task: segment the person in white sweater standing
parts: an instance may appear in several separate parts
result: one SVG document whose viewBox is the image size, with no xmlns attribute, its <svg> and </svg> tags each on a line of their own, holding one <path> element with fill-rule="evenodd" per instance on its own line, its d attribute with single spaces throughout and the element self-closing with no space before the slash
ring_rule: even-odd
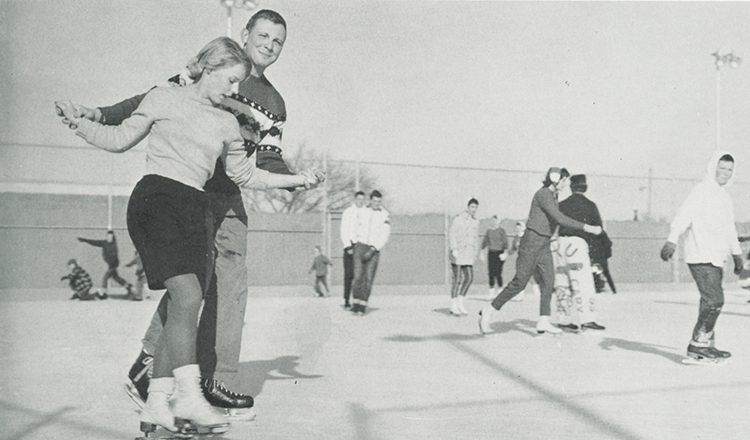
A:
<svg viewBox="0 0 750 440">
<path fill-rule="evenodd" d="M 353 204 L 343 211 L 341 220 L 340 231 L 341 240 L 343 245 L 344 288 L 344 308 L 350 308 L 351 289 L 354 276 L 354 245 L 356 242 L 357 225 L 361 222 L 368 208 L 366 206 L 366 197 L 364 191 L 356 191 Z"/>
<path fill-rule="evenodd" d="M 203 187 L 214 171 L 217 159 L 222 158 L 228 176 L 238 185 L 249 188 L 280 188 L 300 186 L 311 187 L 319 182 L 313 171 L 307 171 L 294 175 L 273 174 L 256 168 L 255 161 L 247 157 L 237 119 L 218 106 L 251 71 L 251 61 L 239 45 L 229 38 L 222 37 L 209 42 L 187 65 L 193 83 L 184 87 L 155 88 L 146 95 L 135 112 L 119 126 L 105 126 L 81 117 L 71 102 L 56 102 L 58 113 L 79 128 L 76 134 L 92 145 L 110 152 L 123 152 L 132 148 L 150 134 L 146 150 L 146 174 L 138 183 L 131 194 L 127 211 L 128 230 L 136 249 L 141 256 L 150 289 L 169 289 L 168 316 L 154 356 L 154 367 L 146 405 L 141 414 L 141 430 L 152 433 L 156 425 L 185 434 L 214 434 L 226 432 L 230 425 L 223 416 L 215 412 L 203 396 L 200 373 L 196 360 L 196 345 L 198 316 L 206 286 L 211 251 L 209 247 L 210 227 L 207 223 L 207 199 Z"/>
<path fill-rule="evenodd" d="M 353 298 L 351 311 L 356 314 L 364 314 L 368 305 L 381 250 L 390 237 L 391 229 L 389 214 L 382 206 L 382 195 L 379 191 L 375 190 L 370 193 L 370 205 L 357 217 L 353 245 L 353 261 L 354 277 L 352 283 L 352 292 Z"/>
<path fill-rule="evenodd" d="M 464 303 L 466 294 L 473 281 L 473 265 L 479 250 L 478 241 L 478 230 L 479 222 L 476 218 L 476 213 L 478 209 L 478 201 L 472 197 L 467 204 L 467 209 L 455 217 L 449 229 L 449 239 L 451 254 L 451 264 L 453 280 L 452 284 L 450 313 L 456 316 L 468 314 Z"/>
<path fill-rule="evenodd" d="M 743 263 L 736 229 L 732 198 L 726 188 L 732 183 L 735 163 L 733 156 L 726 152 L 716 151 L 707 165 L 707 173 L 704 179 L 694 187 L 680 208 L 671 224 L 669 236 L 661 251 L 661 258 L 667 262 L 674 253 L 680 236 L 684 236 L 684 252 L 685 260 L 696 283 L 700 294 L 699 314 L 687 351 L 688 357 L 703 361 L 715 361 L 730 357 L 732 353 L 715 348 L 715 339 L 714 328 L 724 303 L 724 295 L 722 287 L 723 269 L 728 254 L 732 255 L 735 273 L 742 271 Z"/>
</svg>

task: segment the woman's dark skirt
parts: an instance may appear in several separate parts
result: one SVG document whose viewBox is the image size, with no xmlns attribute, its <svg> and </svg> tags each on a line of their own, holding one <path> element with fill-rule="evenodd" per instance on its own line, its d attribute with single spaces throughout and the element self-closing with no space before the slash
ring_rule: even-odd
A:
<svg viewBox="0 0 750 440">
<path fill-rule="evenodd" d="M 157 175 L 146 175 L 138 183 L 131 194 L 127 210 L 127 225 L 131 239 L 142 260 L 149 288 L 154 290 L 165 289 L 164 281 L 179 275 L 195 274 L 204 290 L 207 271 L 209 267 L 210 234 L 206 194 L 201 191 L 171 179 Z"/>
</svg>

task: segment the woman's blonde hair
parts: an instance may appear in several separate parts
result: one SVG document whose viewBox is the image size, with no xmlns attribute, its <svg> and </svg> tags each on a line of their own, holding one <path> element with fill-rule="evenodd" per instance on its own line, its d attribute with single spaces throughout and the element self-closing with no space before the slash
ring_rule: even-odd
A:
<svg viewBox="0 0 750 440">
<path fill-rule="evenodd" d="M 197 55 L 188 62 L 187 67 L 190 78 L 197 81 L 206 69 L 215 70 L 233 66 L 239 64 L 243 64 L 246 71 L 246 76 L 250 74 L 252 67 L 250 59 L 241 47 L 233 40 L 227 37 L 220 37 L 213 40 L 204 46 Z"/>
</svg>

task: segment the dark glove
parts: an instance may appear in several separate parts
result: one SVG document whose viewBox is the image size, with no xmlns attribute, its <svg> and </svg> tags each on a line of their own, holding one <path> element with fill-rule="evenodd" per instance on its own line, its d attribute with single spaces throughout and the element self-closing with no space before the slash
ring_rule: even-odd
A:
<svg viewBox="0 0 750 440">
<path fill-rule="evenodd" d="M 739 275 L 743 268 L 743 260 L 741 256 L 742 255 L 732 255 L 732 257 L 734 261 L 734 273 L 738 275 Z"/>
<path fill-rule="evenodd" d="M 673 255 L 676 249 L 676 244 L 666 241 L 661 251 L 661 259 L 664 261 L 668 261 Z"/>
<path fill-rule="evenodd" d="M 363 256 L 364 261 L 369 261 L 372 257 L 377 251 L 374 246 L 370 246 Z"/>
</svg>

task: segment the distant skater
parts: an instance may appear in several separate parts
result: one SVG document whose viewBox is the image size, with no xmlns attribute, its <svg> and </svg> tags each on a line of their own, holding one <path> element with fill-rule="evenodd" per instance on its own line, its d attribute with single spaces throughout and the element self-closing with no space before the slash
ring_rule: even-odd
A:
<svg viewBox="0 0 750 440">
<path fill-rule="evenodd" d="M 547 172 L 542 186 L 534 195 L 525 232 L 520 242 L 515 275 L 513 279 L 488 306 L 484 307 L 479 313 L 479 326 L 481 334 L 490 333 L 491 315 L 524 289 L 533 275 L 541 288 L 539 320 L 536 327 L 538 333 L 560 334 L 562 330 L 550 324 L 550 301 L 555 289 L 554 284 L 554 268 L 550 245 L 550 239 L 558 224 L 594 234 L 602 233 L 601 227 L 589 225 L 569 218 L 558 210 L 557 193 L 568 184 L 569 173 L 564 168 L 552 167 Z"/>
<path fill-rule="evenodd" d="M 101 287 L 103 295 L 107 295 L 108 283 L 109 279 L 113 279 L 117 283 L 126 288 L 128 298 L 132 297 L 132 285 L 129 283 L 118 274 L 119 260 L 117 243 L 115 235 L 113 230 L 109 230 L 105 240 L 97 240 L 78 237 L 78 240 L 93 246 L 102 248 L 102 256 L 108 268 L 103 277 Z"/>
<path fill-rule="evenodd" d="M 493 215 L 492 220 L 493 224 L 486 232 L 481 245 L 481 250 L 487 249 L 487 253 L 486 257 L 487 263 L 489 288 L 488 297 L 491 301 L 504 286 L 502 277 L 503 267 L 508 255 L 508 243 L 507 234 L 500 224 L 500 220 L 497 215 Z"/>
<path fill-rule="evenodd" d="M 81 267 L 80 267 L 75 259 L 70 259 L 68 262 L 68 266 L 70 270 L 70 274 L 61 277 L 61 281 L 68 281 L 70 287 L 74 292 L 70 299 L 72 300 L 77 299 L 83 301 L 87 301 L 97 299 L 107 299 L 107 295 L 96 292 L 92 293 L 90 291 L 93 285 L 90 275 Z"/>
<path fill-rule="evenodd" d="M 555 266 L 555 281 L 558 322 L 559 326 L 575 331 L 579 329 L 592 330 L 603 330 L 606 328 L 596 322 L 595 302 L 596 290 L 592 273 L 592 258 L 590 251 L 592 243 L 600 239 L 605 233 L 596 236 L 560 225 L 557 238 L 552 240 L 552 253 Z M 596 226 L 604 226 L 596 204 L 584 195 L 588 187 L 585 174 L 570 176 L 571 196 L 559 203 L 560 211 L 572 219 Z M 574 314 L 579 323 L 572 322 Z"/>
<path fill-rule="evenodd" d="M 733 156 L 726 152 L 716 151 L 708 162 L 706 177 L 694 187 L 681 206 L 671 224 L 669 236 L 661 251 L 661 258 L 666 262 L 673 256 L 680 236 L 684 236 L 684 258 L 696 283 L 700 296 L 700 301 L 698 317 L 692 333 L 692 338 L 687 347 L 687 356 L 698 361 L 717 361 L 730 357 L 731 352 L 719 350 L 715 346 L 715 325 L 724 304 L 724 294 L 722 286 L 723 268 L 728 254 L 732 255 L 735 273 L 739 274 L 744 266 L 735 223 L 733 201 L 726 188 L 732 184 L 735 161 Z"/>
<path fill-rule="evenodd" d="M 369 300 L 380 257 L 380 251 L 390 238 L 391 228 L 389 213 L 382 205 L 382 195 L 379 191 L 375 190 L 370 193 L 370 205 L 366 208 L 355 229 L 355 241 L 353 247 L 353 263 L 354 277 L 352 283 L 352 293 L 353 297 L 351 311 L 355 314 L 364 315 L 369 304 Z"/>
<path fill-rule="evenodd" d="M 466 209 L 455 217 L 449 229 L 449 238 L 451 254 L 452 283 L 450 313 L 455 316 L 466 315 L 469 314 L 465 307 L 465 297 L 473 281 L 473 267 L 478 251 L 478 229 L 479 221 L 475 218 L 479 202 L 473 198 L 468 201 Z"/>
<path fill-rule="evenodd" d="M 314 290 L 320 298 L 330 296 L 329 289 L 327 283 L 328 266 L 332 266 L 332 264 L 328 257 L 323 254 L 320 246 L 315 246 L 314 249 L 315 256 L 311 267 L 308 273 L 315 272 Z"/>
<path fill-rule="evenodd" d="M 362 222 L 365 215 L 367 215 L 366 198 L 364 191 L 357 191 L 354 196 L 354 200 L 351 206 L 345 209 L 342 214 L 340 229 L 340 235 L 343 246 L 343 258 L 344 280 L 343 290 L 344 302 L 344 308 L 348 309 L 352 306 L 350 301 L 351 295 L 352 284 L 354 277 L 354 246 L 358 240 L 357 233 L 358 225 Z"/>
</svg>

